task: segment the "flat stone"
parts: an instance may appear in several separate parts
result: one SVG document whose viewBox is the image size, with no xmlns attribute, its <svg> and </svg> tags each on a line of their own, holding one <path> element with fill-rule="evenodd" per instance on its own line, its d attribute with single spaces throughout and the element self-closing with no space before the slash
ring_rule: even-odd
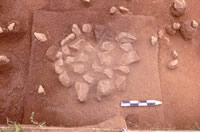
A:
<svg viewBox="0 0 200 132">
<path fill-rule="evenodd" d="M 41 94 L 45 95 L 46 93 L 44 87 L 41 85 L 40 85 L 37 92 L 39 93 L 37 94 Z"/>
<path fill-rule="evenodd" d="M 89 53 L 96 51 L 95 50 L 95 49 L 88 41 L 85 45 L 85 51 Z"/>
<path fill-rule="evenodd" d="M 82 64 L 75 64 L 73 67 L 73 71 L 76 73 L 82 74 L 84 72 L 85 68 L 86 67 Z"/>
<path fill-rule="evenodd" d="M 127 80 L 125 76 L 121 76 L 117 77 L 117 79 L 115 81 L 116 86 L 119 91 L 123 91 L 126 90 L 127 86 Z"/>
<path fill-rule="evenodd" d="M 140 58 L 136 52 L 137 51 L 133 50 L 131 51 L 127 52 L 129 53 L 124 53 L 122 56 L 122 63 L 126 65 L 129 64 L 137 62 L 141 59 Z"/>
<path fill-rule="evenodd" d="M 83 32 L 88 33 L 92 32 L 92 25 L 90 24 L 83 24 L 82 29 Z"/>
<path fill-rule="evenodd" d="M 111 79 L 112 79 L 114 74 L 113 70 L 109 68 L 105 68 L 103 72 L 105 75 Z"/>
<path fill-rule="evenodd" d="M 128 13 L 129 11 L 130 10 L 123 6 L 120 6 L 119 9 L 122 13 Z"/>
<path fill-rule="evenodd" d="M 76 58 L 71 56 L 70 56 L 66 57 L 67 58 L 63 61 L 67 64 L 70 64 L 75 62 L 76 60 Z"/>
<path fill-rule="evenodd" d="M 47 38 L 45 34 L 37 32 L 34 32 L 34 35 L 37 40 L 41 42 L 46 42 L 47 40 Z"/>
<path fill-rule="evenodd" d="M 115 47 L 110 41 L 106 41 L 102 43 L 101 48 L 102 50 L 106 51 L 110 51 L 114 49 Z"/>
<path fill-rule="evenodd" d="M 46 56 L 49 61 L 54 62 L 56 59 L 56 55 L 59 49 L 57 46 L 53 45 L 52 45 L 47 49 L 46 54 Z"/>
<path fill-rule="evenodd" d="M 102 72 L 103 71 L 103 67 L 99 66 L 97 62 L 94 62 L 92 65 L 92 70 L 93 68 L 94 72 Z"/>
<path fill-rule="evenodd" d="M 79 101 L 82 102 L 86 101 L 88 95 L 89 89 L 89 87 L 87 83 L 81 82 L 76 82 L 75 85 L 75 87 L 78 98 Z"/>
<path fill-rule="evenodd" d="M 65 55 L 70 55 L 71 53 L 69 48 L 68 45 L 64 45 L 61 50 L 64 56 Z"/>
<path fill-rule="evenodd" d="M 120 43 L 133 43 L 138 39 L 136 37 L 126 32 L 120 32 L 116 38 L 116 42 L 117 41 Z"/>
<path fill-rule="evenodd" d="M 94 78 L 88 74 L 85 74 L 83 77 L 84 80 L 89 83 L 93 83 L 94 82 Z"/>
<path fill-rule="evenodd" d="M 65 45 L 74 40 L 76 37 L 74 33 L 72 33 L 70 34 L 63 39 L 60 44 L 61 44 L 61 46 Z"/>
<path fill-rule="evenodd" d="M 120 71 L 126 74 L 130 73 L 130 68 L 127 66 L 120 66 L 116 68 L 115 69 Z"/>
<path fill-rule="evenodd" d="M 80 53 L 77 58 L 77 61 L 80 62 L 88 62 L 89 58 L 89 56 L 88 55 L 84 53 Z"/>
<path fill-rule="evenodd" d="M 178 66 L 178 60 L 176 59 L 172 61 L 168 64 L 168 68 L 172 70 L 176 69 Z"/>
<path fill-rule="evenodd" d="M 124 43 L 120 45 L 120 48 L 125 51 L 127 52 L 133 50 L 133 48 L 131 43 Z"/>
<path fill-rule="evenodd" d="M 106 52 L 102 53 L 98 53 L 98 56 L 102 65 L 104 65 L 108 66 L 112 64 L 113 62 L 113 58 L 109 55 L 107 54 L 109 53 L 104 53 Z"/>
<path fill-rule="evenodd" d="M 151 43 L 153 46 L 157 44 L 158 44 L 158 37 L 154 36 L 152 36 L 151 39 Z"/>
<path fill-rule="evenodd" d="M 111 95 L 111 93 L 114 88 L 114 86 L 110 80 L 101 80 L 98 82 L 97 89 L 97 94 L 101 96 L 108 96 L 110 93 Z"/>
<path fill-rule="evenodd" d="M 71 86 L 71 82 L 72 83 L 70 78 L 67 72 L 65 71 L 61 74 L 60 74 L 58 78 L 61 84 L 67 88 L 69 88 Z"/>
<path fill-rule="evenodd" d="M 112 15 L 120 11 L 115 7 L 114 6 L 110 8 L 110 14 Z"/>
<path fill-rule="evenodd" d="M 75 35 L 79 36 L 82 35 L 81 31 L 77 24 L 73 24 L 72 27 L 72 31 Z"/>
</svg>

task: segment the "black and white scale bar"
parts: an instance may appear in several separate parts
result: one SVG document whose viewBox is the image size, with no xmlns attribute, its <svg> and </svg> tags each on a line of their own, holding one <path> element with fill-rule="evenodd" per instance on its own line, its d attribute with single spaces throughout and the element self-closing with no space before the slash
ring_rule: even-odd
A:
<svg viewBox="0 0 200 132">
<path fill-rule="evenodd" d="M 161 101 L 153 100 L 133 100 L 131 101 L 121 101 L 121 106 L 124 107 L 128 107 L 133 106 L 137 107 L 144 106 L 155 106 L 160 105 L 163 103 Z"/>
</svg>

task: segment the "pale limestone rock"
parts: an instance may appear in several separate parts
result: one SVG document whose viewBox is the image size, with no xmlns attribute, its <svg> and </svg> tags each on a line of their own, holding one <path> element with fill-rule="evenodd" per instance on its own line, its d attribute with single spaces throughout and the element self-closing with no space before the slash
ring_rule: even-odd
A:
<svg viewBox="0 0 200 132">
<path fill-rule="evenodd" d="M 136 37 L 126 32 L 120 32 L 115 39 L 117 40 L 115 41 L 118 41 L 120 43 L 133 43 L 138 39 Z"/>
<path fill-rule="evenodd" d="M 46 93 L 44 88 L 41 84 L 38 89 L 38 94 L 42 94 L 45 95 Z"/>
<path fill-rule="evenodd" d="M 113 50 L 115 47 L 110 41 L 106 41 L 102 43 L 101 48 L 102 50 L 109 51 Z"/>
<path fill-rule="evenodd" d="M 102 72 L 103 71 L 103 67 L 99 66 L 97 62 L 94 62 L 92 65 L 92 67 L 95 73 L 96 72 Z"/>
<path fill-rule="evenodd" d="M 98 82 L 97 89 L 97 94 L 101 96 L 108 96 L 110 93 L 111 95 L 111 93 L 114 88 L 114 86 L 110 80 L 101 80 Z"/>
<path fill-rule="evenodd" d="M 92 32 L 92 25 L 90 24 L 83 24 L 82 29 L 83 32 L 88 33 Z"/>
<path fill-rule="evenodd" d="M 65 45 L 74 40 L 76 37 L 74 33 L 72 33 L 70 34 L 63 39 L 60 44 L 61 44 L 61 46 Z"/>
<path fill-rule="evenodd" d="M 85 74 L 83 77 L 84 80 L 89 83 L 93 83 L 94 82 L 94 78 L 88 74 Z"/>
<path fill-rule="evenodd" d="M 120 71 L 126 74 L 130 73 L 130 68 L 127 66 L 120 66 L 116 68 L 115 69 Z"/>
<path fill-rule="evenodd" d="M 59 75 L 59 78 L 58 78 L 61 84 L 67 88 L 69 88 L 70 87 L 72 83 L 70 78 L 67 72 L 65 70 L 63 73 Z"/>
<path fill-rule="evenodd" d="M 4 32 L 3 28 L 1 26 L 0 29 L 0 34 Z"/>
<path fill-rule="evenodd" d="M 106 76 L 112 79 L 114 74 L 113 70 L 109 68 L 105 68 L 103 72 Z"/>
<path fill-rule="evenodd" d="M 77 61 L 80 62 L 88 62 L 89 60 L 89 59 L 88 55 L 84 53 L 80 53 L 77 58 Z"/>
<path fill-rule="evenodd" d="M 10 61 L 8 57 L 4 55 L 0 55 L 0 66 L 2 66 L 8 64 Z"/>
<path fill-rule="evenodd" d="M 47 40 L 47 39 L 46 35 L 42 33 L 34 32 L 34 35 L 37 40 L 41 42 L 46 42 Z"/>
<path fill-rule="evenodd" d="M 73 24 L 72 27 L 72 31 L 75 35 L 80 36 L 82 34 L 80 29 L 77 24 Z"/>
<path fill-rule="evenodd" d="M 130 43 L 123 43 L 125 44 L 121 44 L 120 47 L 121 49 L 127 52 L 133 50 L 132 44 Z"/>
<path fill-rule="evenodd" d="M 88 95 L 89 89 L 89 87 L 87 83 L 81 82 L 76 82 L 75 85 L 75 87 L 78 98 L 79 101 L 82 102 L 86 101 Z"/>
<path fill-rule="evenodd" d="M 82 74 L 84 72 L 85 68 L 86 67 L 82 64 L 75 64 L 73 67 L 73 71 L 76 73 Z"/>
<path fill-rule="evenodd" d="M 63 55 L 70 55 L 71 54 L 70 51 L 69 47 L 66 45 L 64 47 L 63 45 L 61 52 L 62 50 Z"/>
<path fill-rule="evenodd" d="M 15 27 L 16 24 L 15 23 L 11 23 L 10 25 L 9 23 L 8 29 L 9 31 L 13 31 Z"/>
<path fill-rule="evenodd" d="M 67 64 L 70 64 L 75 62 L 76 60 L 76 58 L 71 56 L 70 56 L 66 57 L 67 58 L 63 61 Z"/>
<path fill-rule="evenodd" d="M 176 69 L 178 66 L 178 60 L 176 59 L 174 60 L 168 64 L 168 68 L 172 70 Z"/>
<path fill-rule="evenodd" d="M 120 11 L 115 7 L 114 6 L 110 8 L 110 14 L 112 15 Z"/>
<path fill-rule="evenodd" d="M 115 81 L 116 86 L 118 90 L 123 91 L 127 88 L 127 80 L 125 76 L 121 76 L 117 77 L 117 79 Z"/>
<path fill-rule="evenodd" d="M 157 44 L 158 44 L 158 37 L 154 36 L 152 36 L 151 39 L 151 43 L 153 46 Z"/>
<path fill-rule="evenodd" d="M 187 4 L 185 0 L 174 0 L 170 8 L 170 11 L 173 16 L 178 17 L 179 17 L 185 14 Z"/>
<path fill-rule="evenodd" d="M 131 51 L 127 52 L 129 53 L 124 53 L 122 56 L 122 61 L 124 65 L 125 65 L 137 62 L 141 59 L 140 58 L 136 52 L 137 51 L 133 50 Z"/>
<path fill-rule="evenodd" d="M 192 21 L 192 26 L 193 28 L 197 28 L 199 25 L 199 23 L 197 21 L 193 20 Z"/>
</svg>

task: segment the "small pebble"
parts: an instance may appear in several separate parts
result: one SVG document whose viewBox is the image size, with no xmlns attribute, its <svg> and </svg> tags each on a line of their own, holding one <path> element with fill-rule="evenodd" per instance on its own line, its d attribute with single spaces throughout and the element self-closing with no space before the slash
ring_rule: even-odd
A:
<svg viewBox="0 0 200 132">
<path fill-rule="evenodd" d="M 92 32 L 92 26 L 89 24 L 84 24 L 82 27 L 82 31 L 86 33 L 88 33 Z"/>
<path fill-rule="evenodd" d="M 115 7 L 114 6 L 110 8 L 110 14 L 112 15 L 118 12 L 119 10 Z"/>
<path fill-rule="evenodd" d="M 61 46 L 65 45 L 66 44 L 75 39 L 75 37 L 76 37 L 74 33 L 72 33 L 70 34 L 64 38 L 61 42 Z"/>
<path fill-rule="evenodd" d="M 44 88 L 41 84 L 38 89 L 38 94 L 42 94 L 45 95 L 46 93 Z"/>
<path fill-rule="evenodd" d="M 80 29 L 77 24 L 73 24 L 72 27 L 72 31 L 75 35 L 80 36 L 82 34 Z"/>
<path fill-rule="evenodd" d="M 192 26 L 193 28 L 197 28 L 199 25 L 197 21 L 193 20 L 192 21 Z"/>
<path fill-rule="evenodd" d="M 34 32 L 34 35 L 38 41 L 42 42 L 46 42 L 47 40 L 47 39 L 46 35 L 42 33 Z"/>
<path fill-rule="evenodd" d="M 174 30 L 180 30 L 181 25 L 179 24 L 181 23 L 173 23 L 172 27 L 173 27 Z"/>
<path fill-rule="evenodd" d="M 158 37 L 152 36 L 151 39 L 151 43 L 153 46 L 157 44 L 158 42 Z"/>
<path fill-rule="evenodd" d="M 176 69 L 178 65 L 178 60 L 176 59 L 174 60 L 168 64 L 168 68 L 172 70 Z"/>
<path fill-rule="evenodd" d="M 10 31 L 13 31 L 14 29 L 16 24 L 15 23 L 11 23 L 8 27 L 9 32 Z"/>
<path fill-rule="evenodd" d="M 173 50 L 172 53 L 173 58 L 177 59 L 178 58 L 178 54 L 176 50 Z"/>
<path fill-rule="evenodd" d="M 1 26 L 0 29 L 0 34 L 4 32 L 3 28 Z"/>
</svg>

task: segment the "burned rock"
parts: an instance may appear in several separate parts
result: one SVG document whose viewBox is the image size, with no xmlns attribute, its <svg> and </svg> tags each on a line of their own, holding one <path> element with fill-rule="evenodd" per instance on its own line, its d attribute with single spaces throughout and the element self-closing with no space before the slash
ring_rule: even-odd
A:
<svg viewBox="0 0 200 132">
<path fill-rule="evenodd" d="M 153 46 L 157 44 L 158 44 L 158 37 L 154 36 L 151 37 L 151 42 L 152 46 Z"/>
<path fill-rule="evenodd" d="M 69 47 L 75 50 L 79 50 L 81 48 L 81 44 L 85 42 L 85 40 L 83 39 L 81 39 L 77 41 L 71 45 Z"/>
<path fill-rule="evenodd" d="M 70 78 L 67 72 L 65 70 L 63 73 L 59 75 L 59 78 L 58 78 L 61 84 L 67 88 L 69 88 L 70 87 L 72 83 Z"/>
<path fill-rule="evenodd" d="M 97 41 L 100 40 L 104 33 L 106 29 L 105 26 L 101 25 L 96 25 L 95 28 L 95 37 Z"/>
<path fill-rule="evenodd" d="M 173 16 L 178 17 L 179 17 L 185 14 L 187 4 L 185 0 L 174 0 L 170 7 L 170 11 Z"/>
<path fill-rule="evenodd" d="M 178 54 L 176 50 L 173 50 L 172 53 L 173 58 L 177 59 L 178 58 Z"/>
<path fill-rule="evenodd" d="M 181 23 L 173 23 L 172 27 L 173 29 L 178 31 L 179 30 L 180 30 L 181 25 L 179 24 Z"/>
<path fill-rule="evenodd" d="M 58 74 L 60 74 L 64 72 L 64 68 L 63 67 L 64 63 L 62 59 L 57 60 L 54 64 L 55 70 L 55 72 Z"/>
<path fill-rule="evenodd" d="M 68 46 L 66 45 L 62 47 L 62 51 L 63 55 L 70 55 L 70 51 Z"/>
<path fill-rule="evenodd" d="M 115 6 L 111 7 L 110 12 L 111 16 L 112 15 L 116 13 L 120 11 L 115 7 L 113 7 Z"/>
<path fill-rule="evenodd" d="M 125 8 L 127 7 L 121 6 L 120 5 L 119 9 L 121 13 L 125 13 L 124 14 L 129 12 L 129 9 Z"/>
<path fill-rule="evenodd" d="M 96 51 L 95 50 L 95 49 L 89 42 L 85 44 L 85 51 L 89 53 L 92 52 Z"/>
<path fill-rule="evenodd" d="M 112 64 L 113 63 L 113 59 L 110 55 L 109 56 L 107 52 L 103 52 L 105 53 L 98 53 L 98 56 L 102 65 L 104 65 L 108 66 Z"/>
<path fill-rule="evenodd" d="M 10 59 L 6 56 L 4 55 L 0 55 L 0 72 L 5 71 L 10 69 L 11 67 Z"/>
<path fill-rule="evenodd" d="M 76 58 L 71 56 L 69 56 L 63 61 L 67 64 L 70 64 L 75 62 L 76 60 Z"/>
<path fill-rule="evenodd" d="M 89 56 L 88 55 L 84 53 L 80 53 L 77 57 L 77 61 L 80 62 L 88 62 L 89 58 Z"/>
<path fill-rule="evenodd" d="M 184 22 L 181 27 L 181 33 L 185 39 L 190 40 L 193 38 L 196 32 L 198 27 L 198 23 L 194 20 L 190 20 L 185 22 Z"/>
<path fill-rule="evenodd" d="M 89 89 L 89 87 L 87 83 L 81 82 L 76 82 L 75 85 L 75 87 L 78 98 L 79 101 L 82 102 L 86 101 L 88 95 Z"/>
<path fill-rule="evenodd" d="M 62 59 L 63 57 L 63 53 L 60 51 L 58 51 L 56 55 L 57 60 L 58 59 Z"/>
<path fill-rule="evenodd" d="M 41 85 L 40 85 L 37 92 L 39 93 L 37 94 L 41 94 L 45 95 L 46 93 L 44 87 Z"/>
<path fill-rule="evenodd" d="M 95 73 L 96 72 L 102 72 L 103 71 L 103 67 L 99 66 L 97 62 L 94 62 L 92 65 L 92 67 Z"/>
</svg>

